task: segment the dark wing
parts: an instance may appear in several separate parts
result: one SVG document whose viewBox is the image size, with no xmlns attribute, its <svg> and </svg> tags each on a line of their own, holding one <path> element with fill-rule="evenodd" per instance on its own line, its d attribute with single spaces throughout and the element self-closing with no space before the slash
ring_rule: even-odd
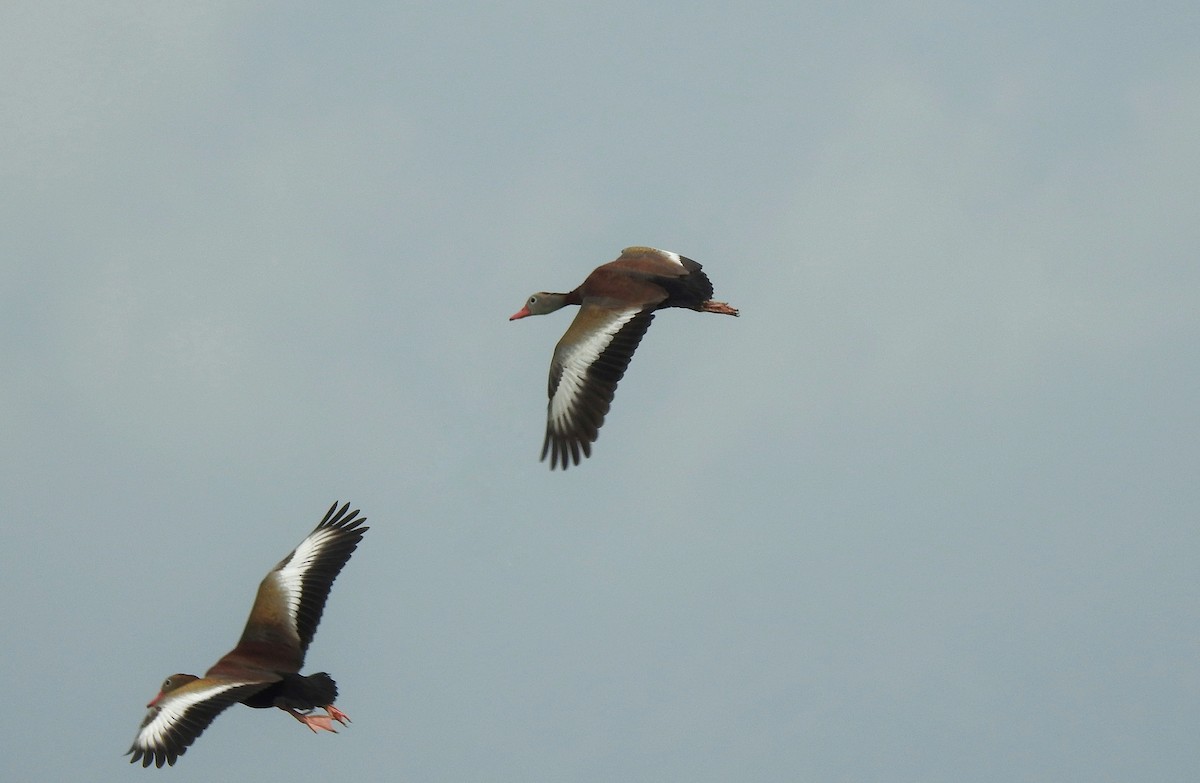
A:
<svg viewBox="0 0 1200 783">
<path fill-rule="evenodd" d="M 172 765 L 202 733 L 222 710 L 266 687 L 267 683 L 200 679 L 161 697 L 147 713 L 127 754 L 131 755 L 130 763 L 142 762 L 142 767 Z"/>
<path fill-rule="evenodd" d="M 548 420 L 541 460 L 550 454 L 551 469 L 560 466 L 564 469 L 588 456 L 613 399 L 617 385 L 625 373 L 633 354 L 653 319 L 653 305 L 622 308 L 601 306 L 586 301 L 556 348 L 552 360 L 549 382 Z"/>
<path fill-rule="evenodd" d="M 229 656 L 273 646 L 276 656 L 284 646 L 295 659 L 285 663 L 298 671 L 318 626 L 333 583 L 369 528 L 361 525 L 367 518 L 358 516 L 359 510 L 350 511 L 348 503 L 339 510 L 335 501 L 319 525 L 285 558 L 266 576 L 260 585 L 250 616 L 238 646 Z"/>
</svg>

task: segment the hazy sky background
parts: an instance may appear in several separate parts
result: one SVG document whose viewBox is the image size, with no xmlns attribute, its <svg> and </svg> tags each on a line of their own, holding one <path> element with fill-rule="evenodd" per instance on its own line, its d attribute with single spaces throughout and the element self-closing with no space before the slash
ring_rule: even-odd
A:
<svg viewBox="0 0 1200 783">
<path fill-rule="evenodd" d="M 698 781 L 1175 781 L 1200 779 L 1200 143 L 1200 7 L 1195 3 L 890 3 L 510 4 L 17 2 L 0 5 L 0 321 L 6 334 L 0 378 L 2 710 L 0 752 L 9 780 Z M 131 768 L 122 756 L 164 675 L 203 671 L 236 642 L 259 579 L 313 527 L 336 498 L 360 507 L 373 528 L 335 586 L 306 669 L 333 673 L 352 726 L 317 738 L 282 713 L 236 707 L 223 714 L 171 772 Z M 590 461 L 563 474 L 540 463 L 548 360 L 571 314 L 507 322 L 532 290 L 567 290 L 630 244 L 662 246 L 699 260 L 741 319 L 664 312 L 634 358 Z"/>
</svg>

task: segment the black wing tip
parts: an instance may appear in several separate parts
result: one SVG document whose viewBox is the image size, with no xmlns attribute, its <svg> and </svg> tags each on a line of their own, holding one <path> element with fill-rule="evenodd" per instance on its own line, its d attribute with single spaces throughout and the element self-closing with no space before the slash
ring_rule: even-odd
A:
<svg viewBox="0 0 1200 783">
<path fill-rule="evenodd" d="M 350 510 L 350 503 L 346 502 L 338 509 L 339 501 L 335 500 L 316 529 L 333 528 L 348 531 L 352 531 L 361 534 L 370 529 L 361 525 L 366 522 L 368 518 L 359 516 L 360 509 Z"/>
<path fill-rule="evenodd" d="M 157 768 L 161 768 L 165 765 L 173 766 L 179 756 L 185 752 L 186 748 L 176 753 L 167 751 L 163 749 L 143 749 L 135 747 L 130 748 L 125 755 L 131 755 L 130 763 L 135 764 L 140 762 L 143 768 L 147 768 L 153 765 Z"/>
<path fill-rule="evenodd" d="M 581 437 L 564 436 L 554 435 L 548 430 L 545 438 L 540 461 L 545 461 L 548 453 L 550 457 L 550 467 L 552 471 L 561 467 L 564 471 L 573 465 L 579 466 L 585 458 L 591 458 L 591 449 L 592 443 L 595 439 L 594 434 L 591 440 Z"/>
</svg>

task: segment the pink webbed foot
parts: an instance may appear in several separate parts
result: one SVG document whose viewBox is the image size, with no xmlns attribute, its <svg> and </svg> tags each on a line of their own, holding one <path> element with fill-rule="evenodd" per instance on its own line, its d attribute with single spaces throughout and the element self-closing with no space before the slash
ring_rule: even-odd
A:
<svg viewBox="0 0 1200 783">
<path fill-rule="evenodd" d="M 333 705 L 328 705 L 323 708 L 327 711 L 329 718 L 337 721 L 343 725 L 347 725 L 351 721 L 349 716 Z"/>
<path fill-rule="evenodd" d="M 705 300 L 697 309 L 702 312 L 707 312 L 737 316 L 739 315 L 739 310 L 726 303 L 709 300 Z"/>
<path fill-rule="evenodd" d="M 321 715 L 305 714 L 293 709 L 285 710 L 315 733 L 317 733 L 321 730 L 333 733 L 338 733 L 332 726 L 332 715 Z"/>
</svg>

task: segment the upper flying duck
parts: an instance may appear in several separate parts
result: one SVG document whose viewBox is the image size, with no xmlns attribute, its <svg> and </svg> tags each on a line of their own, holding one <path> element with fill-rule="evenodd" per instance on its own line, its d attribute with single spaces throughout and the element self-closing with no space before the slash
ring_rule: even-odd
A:
<svg viewBox="0 0 1200 783">
<path fill-rule="evenodd" d="M 556 346 L 550 367 L 548 419 L 541 459 L 550 454 L 551 468 L 578 465 L 583 457 L 589 457 L 617 387 L 656 310 L 672 307 L 737 316 L 739 311 L 725 303 L 711 300 L 714 288 L 699 263 L 673 252 L 638 246 L 625 248 L 617 259 L 593 270 L 582 284 L 569 293 L 540 292 L 530 296 L 523 307 L 508 320 L 553 312 L 567 305 L 579 305 L 581 309 Z"/>
<path fill-rule="evenodd" d="M 318 526 L 262 580 L 242 635 L 236 647 L 201 676 L 177 673 L 167 678 L 152 702 L 129 751 L 131 764 L 140 761 L 143 767 L 173 765 L 222 710 L 237 702 L 256 708 L 276 707 L 287 712 L 311 729 L 335 732 L 332 725 L 335 720 L 344 725 L 350 718 L 333 704 L 338 693 L 335 681 L 325 672 L 304 676 L 299 672 L 322 615 L 332 584 L 369 528 L 361 526 L 366 520 L 346 504 L 339 510 L 335 502 Z M 326 715 L 311 714 L 316 707 L 324 708 Z"/>
</svg>

